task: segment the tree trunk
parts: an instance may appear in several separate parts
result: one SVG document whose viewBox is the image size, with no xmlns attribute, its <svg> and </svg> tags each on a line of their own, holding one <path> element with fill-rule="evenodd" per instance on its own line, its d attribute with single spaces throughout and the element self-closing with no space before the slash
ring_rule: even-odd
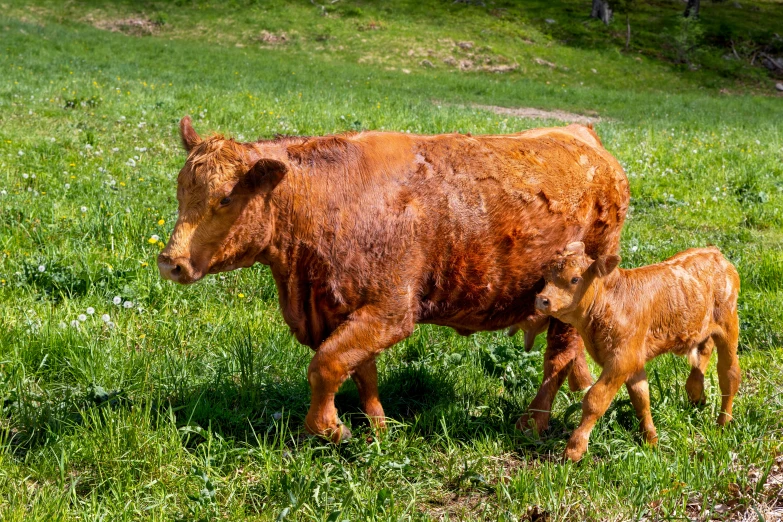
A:
<svg viewBox="0 0 783 522">
<path fill-rule="evenodd" d="M 688 17 L 692 16 L 695 18 L 699 18 L 700 0 L 687 0 L 687 4 L 684 13 L 684 17 L 688 18 Z"/>
<path fill-rule="evenodd" d="M 591 14 L 591 18 L 596 18 L 601 20 L 607 26 L 611 20 L 612 16 L 612 11 L 609 5 L 608 0 L 593 0 Z"/>
<path fill-rule="evenodd" d="M 625 51 L 628 52 L 630 44 L 631 37 L 631 33 L 630 18 L 629 13 L 626 13 L 626 23 L 627 29 L 625 47 Z"/>
</svg>

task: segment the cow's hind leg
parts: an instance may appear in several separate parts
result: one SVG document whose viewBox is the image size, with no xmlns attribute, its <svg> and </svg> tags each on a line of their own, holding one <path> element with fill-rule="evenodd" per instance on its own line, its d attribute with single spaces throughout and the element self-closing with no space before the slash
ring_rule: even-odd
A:
<svg viewBox="0 0 783 522">
<path fill-rule="evenodd" d="M 575 362 L 581 358 L 580 362 L 576 363 L 578 373 L 574 377 L 574 388 L 583 389 L 590 386 L 592 379 L 589 373 L 584 356 L 584 347 L 581 338 L 575 329 L 571 326 L 551 318 L 547 336 L 547 347 L 544 357 L 544 367 L 542 383 L 536 396 L 530 404 L 528 413 L 524 414 L 516 423 L 517 429 L 524 430 L 532 427 L 540 433 L 546 430 L 548 426 L 552 404 L 556 394 L 575 366 Z"/>
<path fill-rule="evenodd" d="M 305 427 L 311 433 L 325 437 L 336 443 L 351 437 L 350 431 L 339 420 L 334 402 L 334 398 L 341 384 L 352 374 L 370 359 L 385 349 L 408 336 L 413 331 L 414 323 L 410 318 L 391 318 L 387 311 L 371 307 L 366 307 L 354 312 L 349 320 L 338 326 L 335 330 L 321 345 L 316 352 L 308 368 L 308 380 L 312 392 L 310 408 L 305 419 Z"/>
<path fill-rule="evenodd" d="M 359 394 L 363 410 L 370 420 L 373 426 L 381 429 L 385 428 L 385 415 L 379 398 L 377 380 L 378 380 L 375 356 L 372 356 L 369 360 L 359 365 L 353 373 L 352 377 L 356 384 Z"/>
<path fill-rule="evenodd" d="M 688 356 L 692 369 L 686 382 L 685 389 L 691 403 L 698 405 L 702 405 L 706 403 L 706 396 L 704 393 L 704 384 L 705 372 L 710 360 L 714 345 L 712 338 L 709 338 L 703 342 L 695 349 Z"/>
</svg>

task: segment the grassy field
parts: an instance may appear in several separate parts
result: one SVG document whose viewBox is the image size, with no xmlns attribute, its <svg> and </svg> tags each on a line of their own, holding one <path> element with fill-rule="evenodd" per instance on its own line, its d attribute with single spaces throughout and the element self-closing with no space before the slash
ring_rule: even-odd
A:
<svg viewBox="0 0 783 522">
<path fill-rule="evenodd" d="M 27 2 L 3 0 L 0 20 L 0 520 L 473 520 L 781 519 L 783 510 L 783 99 L 742 93 L 772 92 L 757 71 L 728 73 L 706 66 L 693 72 L 644 52 L 619 53 L 611 27 L 600 42 L 577 33 L 578 46 L 564 43 L 556 31 L 587 8 L 576 2 L 481 7 L 436 0 L 412 2 L 196 2 Z M 580 395 L 563 390 L 556 399 L 551 430 L 537 438 L 514 431 L 514 422 L 535 394 L 541 375 L 543 337 L 530 355 L 501 331 L 464 338 L 447 329 L 425 326 L 380 358 L 381 395 L 392 429 L 374 436 L 361 414 L 354 384 L 344 385 L 337 406 L 356 437 L 338 448 L 302 434 L 309 398 L 305 372 L 311 353 L 294 341 L 281 317 L 271 276 L 264 266 L 211 277 L 189 288 L 161 281 L 154 260 L 176 219 L 175 178 L 185 158 L 175 129 L 179 117 L 191 113 L 198 132 L 222 131 L 244 140 L 283 134 L 320 134 L 359 129 L 391 129 L 422 133 L 503 133 L 562 122 L 519 118 L 477 106 L 558 108 L 602 118 L 596 127 L 606 146 L 628 170 L 633 200 L 621 247 L 624 268 L 653 263 L 687 247 L 715 244 L 737 265 L 743 284 L 740 298 L 742 383 L 731 428 L 717 429 L 718 391 L 714 360 L 708 374 L 708 406 L 692 409 L 684 392 L 687 362 L 662 356 L 648 367 L 659 448 L 642 446 L 633 410 L 624 389 L 594 430 L 588 455 L 576 466 L 559 458 L 579 418 Z M 768 2 L 749 10 L 745 24 L 783 21 L 781 3 Z M 716 23 L 709 13 L 729 13 L 729 2 L 702 6 L 705 26 Z M 683 4 L 662 2 L 664 17 L 680 11 Z"/>
</svg>

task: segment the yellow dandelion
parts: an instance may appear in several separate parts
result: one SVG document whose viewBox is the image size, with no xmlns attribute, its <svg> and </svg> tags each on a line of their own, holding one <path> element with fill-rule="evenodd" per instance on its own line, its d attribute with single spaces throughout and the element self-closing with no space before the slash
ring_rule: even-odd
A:
<svg viewBox="0 0 783 522">
<path fill-rule="evenodd" d="M 158 222 L 158 225 L 162 225 L 161 226 L 165 224 L 165 220 L 164 219 L 160 219 Z"/>
<path fill-rule="evenodd" d="M 139 339 L 143 339 L 142 340 L 146 338 L 146 334 L 141 334 L 139 337 Z"/>
<path fill-rule="evenodd" d="M 246 296 L 242 293 L 239 293 L 238 296 L 239 298 L 243 298 Z"/>
</svg>

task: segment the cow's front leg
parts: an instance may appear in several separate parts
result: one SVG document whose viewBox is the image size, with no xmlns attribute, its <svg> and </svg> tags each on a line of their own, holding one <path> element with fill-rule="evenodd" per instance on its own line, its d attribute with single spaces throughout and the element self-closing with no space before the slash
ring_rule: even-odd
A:
<svg viewBox="0 0 783 522">
<path fill-rule="evenodd" d="M 590 385 L 591 379 L 584 356 L 584 346 L 576 329 L 569 325 L 552 318 L 549 327 L 547 335 L 547 346 L 544 358 L 543 381 L 536 396 L 530 404 L 528 413 L 524 414 L 517 422 L 516 427 L 521 430 L 532 428 L 541 433 L 548 428 L 551 409 L 555 397 L 558 391 L 575 366 L 575 361 L 580 361 L 576 366 L 578 373 L 574 375 L 574 381 L 571 388 L 584 389 Z"/>
<path fill-rule="evenodd" d="M 385 428 L 385 415 L 378 394 L 378 377 L 375 357 L 374 354 L 371 358 L 357 367 L 352 376 L 357 386 L 363 411 L 365 412 L 373 426 L 380 429 Z"/>
<path fill-rule="evenodd" d="M 367 368 L 362 366 L 385 349 L 408 336 L 413 331 L 414 323 L 410 316 L 391 315 L 386 308 L 365 307 L 353 313 L 347 321 L 337 327 L 333 333 L 318 348 L 308 368 L 308 379 L 311 389 L 311 404 L 305 420 L 305 427 L 311 433 L 325 437 L 336 443 L 351 437 L 350 431 L 339 420 L 334 402 L 334 398 L 340 386 L 349 376 L 359 370 L 361 375 L 367 375 Z M 376 402 L 380 410 L 380 401 Z"/>
</svg>

